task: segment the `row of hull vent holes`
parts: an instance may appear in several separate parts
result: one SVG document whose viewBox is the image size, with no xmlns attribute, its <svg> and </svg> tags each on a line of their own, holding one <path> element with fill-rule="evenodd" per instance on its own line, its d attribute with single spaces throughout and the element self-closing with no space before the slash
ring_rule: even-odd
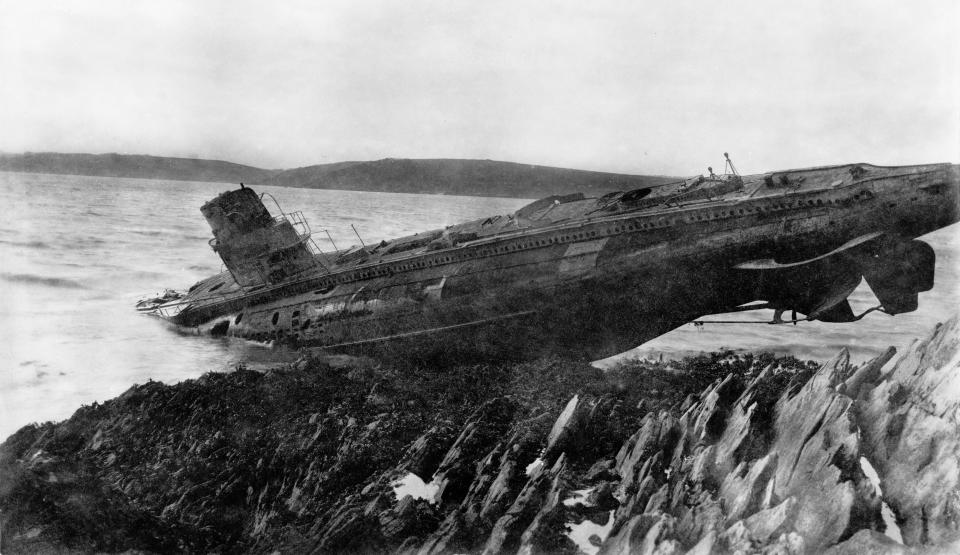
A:
<svg viewBox="0 0 960 555">
<path fill-rule="evenodd" d="M 516 245 L 510 245 L 497 248 L 494 252 L 501 252 L 521 249 L 533 246 L 543 246 L 561 241 L 578 240 L 595 237 L 598 232 L 590 232 L 563 236 L 558 239 L 554 238 Z M 716 217 L 742 215 L 752 212 L 762 212 L 762 208 L 747 208 L 734 211 L 712 213 L 706 216 L 700 215 L 691 217 L 689 221 L 699 221 L 708 220 Z M 675 220 L 670 219 L 648 224 L 639 224 L 613 228 L 615 233 L 620 233 L 624 231 L 632 231 L 636 229 L 645 229 L 674 224 Z M 453 261 L 449 256 L 426 263 L 419 263 L 398 266 L 400 270 L 426 267 L 438 263 L 448 263 Z M 807 206 L 821 206 L 825 203 L 823 199 L 806 201 Z M 376 275 L 384 275 L 385 270 L 372 273 L 366 272 L 360 274 L 362 279 Z M 776 204 L 773 209 L 784 209 L 789 208 L 790 204 Z M 830 204 L 841 202 L 828 199 L 825 204 Z M 798 201 L 796 206 L 800 207 L 804 205 L 803 201 Z M 315 294 L 322 294 L 327 291 L 315 291 Z"/>
<path fill-rule="evenodd" d="M 558 239 L 554 238 L 546 240 L 539 240 L 532 243 L 525 243 L 521 245 L 510 245 L 497 248 L 496 252 L 516 250 L 533 246 L 543 246 L 561 241 L 578 240 L 596 237 L 597 232 L 590 232 L 563 236 Z M 743 215 L 747 213 L 763 211 L 759 208 L 750 208 L 733 211 L 713 213 L 705 216 L 701 215 L 693 216 L 691 220 L 701 221 L 723 216 Z M 620 233 L 624 231 L 632 231 L 636 229 L 644 229 L 673 224 L 675 220 L 666 220 L 654 223 L 632 225 L 614 228 L 614 233 Z M 448 263 L 454 260 L 450 257 L 435 260 L 430 263 L 419 263 L 399 266 L 400 270 L 426 267 L 438 263 Z M 363 279 L 377 275 L 384 275 L 387 271 L 377 271 L 372 273 L 366 272 L 360 274 L 362 280 Z M 806 204 L 810 206 L 822 206 L 825 202 L 821 199 L 808 200 Z M 787 209 L 790 204 L 776 204 L 774 208 Z M 326 294 L 330 289 L 314 291 L 315 294 Z M 224 284 L 220 283 L 209 290 L 214 291 Z M 830 204 L 838 202 L 828 199 L 825 203 Z M 797 206 L 803 206 L 803 201 L 798 201 Z M 239 323 L 240 315 L 235 323 Z"/>
<path fill-rule="evenodd" d="M 277 325 L 279 321 L 280 313 L 279 311 L 274 313 L 271 320 L 273 325 Z M 234 321 L 234 325 L 238 324 L 242 321 L 244 314 L 240 312 L 236 317 Z M 312 320 L 308 319 L 301 324 L 301 330 L 305 329 L 310 326 Z M 300 311 L 295 311 L 292 316 L 294 319 L 299 318 Z"/>
<path fill-rule="evenodd" d="M 571 239 L 582 239 L 596 236 L 596 232 L 588 232 L 590 233 L 577 234 L 570 236 L 562 236 L 560 240 L 565 241 Z M 553 238 L 549 240 L 537 241 L 534 243 L 524 244 L 523 247 L 527 247 L 531 245 L 540 246 L 551 243 L 555 243 L 557 239 Z M 279 321 L 280 312 L 275 312 L 271 320 L 273 325 L 277 325 Z M 624 228 L 615 228 L 615 232 L 618 233 L 625 229 L 628 230 L 633 230 L 635 226 L 631 225 Z M 240 312 L 234 320 L 235 325 L 240 323 L 244 315 Z M 496 249 L 499 251 L 520 248 L 517 246 L 509 246 Z M 315 291 L 314 294 L 324 294 L 333 289 L 332 288 Z M 306 329 L 312 321 L 306 320 L 301 327 L 301 329 Z M 719 215 L 734 215 L 733 211 L 729 212 L 720 212 Z M 450 257 L 446 257 L 439 261 L 445 263 L 451 261 Z M 220 283 L 209 290 L 212 291 L 217 289 L 224 284 Z M 292 317 L 299 318 L 299 311 L 295 311 Z M 823 201 L 817 198 L 816 205 L 822 205 Z M 709 219 L 709 217 L 697 216 L 698 220 L 705 219 Z M 814 200 L 807 201 L 808 205 L 814 205 Z M 736 211 L 741 215 L 745 213 L 743 209 Z M 428 264 L 421 263 L 415 267 L 422 267 Z M 405 265 L 400 269 L 406 269 L 409 267 Z M 829 199 L 826 203 L 832 203 Z M 648 227 L 644 223 L 642 227 Z M 798 205 L 802 205 L 802 200 Z M 668 219 L 668 224 L 672 221 Z M 364 273 L 364 278 L 368 275 Z M 752 211 L 748 208 L 747 212 Z"/>
<path fill-rule="evenodd" d="M 280 316 L 280 312 L 278 311 L 273 314 L 271 321 L 274 326 L 278 324 Z M 301 324 L 300 329 L 304 330 L 310 326 L 312 322 L 309 318 Z M 236 317 L 234 321 L 234 325 L 238 324 L 242 321 L 244 314 L 240 312 Z M 291 319 L 298 319 L 300 314 L 299 310 L 294 312 Z"/>
</svg>

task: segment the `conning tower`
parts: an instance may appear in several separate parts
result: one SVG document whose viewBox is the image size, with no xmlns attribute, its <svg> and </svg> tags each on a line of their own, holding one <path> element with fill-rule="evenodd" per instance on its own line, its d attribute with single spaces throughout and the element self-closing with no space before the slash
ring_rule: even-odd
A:
<svg viewBox="0 0 960 555">
<path fill-rule="evenodd" d="M 311 243 L 309 228 L 300 213 L 282 214 L 273 218 L 253 189 L 241 187 L 221 194 L 203 205 L 200 210 L 212 229 L 214 236 L 210 241 L 211 248 L 219 255 L 237 283 L 244 287 L 249 287 L 280 283 L 305 271 L 315 269 L 319 263 L 310 248 Z"/>
</svg>

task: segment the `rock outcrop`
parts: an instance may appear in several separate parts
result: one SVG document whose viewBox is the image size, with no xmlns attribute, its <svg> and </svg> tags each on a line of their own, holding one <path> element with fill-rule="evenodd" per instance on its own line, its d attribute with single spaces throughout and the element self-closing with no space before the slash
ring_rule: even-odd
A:
<svg viewBox="0 0 960 555">
<path fill-rule="evenodd" d="M 876 372 L 872 380 L 867 380 L 855 391 L 864 452 L 878 472 L 884 497 L 896 515 L 904 542 L 911 545 L 952 545 L 960 553 L 960 334 L 958 322 L 955 318 L 947 324 L 939 326 L 930 338 L 916 342 L 889 370 Z"/>
<path fill-rule="evenodd" d="M 183 551 L 462 553 L 902 553 L 960 548 L 960 325 L 955 319 L 893 361 L 893 349 L 860 366 L 852 365 L 845 350 L 821 366 L 788 359 L 720 354 L 675 364 L 637 363 L 602 372 L 583 365 L 549 360 L 509 367 L 473 367 L 430 372 L 367 367 L 361 373 L 311 360 L 294 369 L 259 374 L 242 370 L 173 386 L 147 383 L 106 404 L 82 409 L 65 423 L 24 428 L 0 446 L 3 553 L 44 549 Z"/>
</svg>

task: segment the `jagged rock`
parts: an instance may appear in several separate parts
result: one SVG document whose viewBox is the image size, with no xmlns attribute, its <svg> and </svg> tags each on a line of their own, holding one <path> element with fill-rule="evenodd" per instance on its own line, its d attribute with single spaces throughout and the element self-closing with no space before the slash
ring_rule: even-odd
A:
<svg viewBox="0 0 960 555">
<path fill-rule="evenodd" d="M 427 538 L 420 553 L 442 553 L 454 550 L 467 550 L 472 548 L 478 534 L 488 534 L 498 520 L 510 507 L 527 480 L 524 469 L 528 461 L 534 457 L 528 433 L 517 431 L 505 441 L 497 443 L 489 453 L 477 464 L 474 478 L 465 497 L 458 507 L 450 512 L 436 531 Z"/>
<path fill-rule="evenodd" d="M 365 516 L 361 507 L 352 507 L 337 514 L 322 527 L 312 530 L 314 536 L 313 549 L 319 552 L 343 551 L 347 545 L 355 549 L 365 547 L 369 548 L 371 541 L 379 537 L 379 528 L 377 519 Z"/>
<path fill-rule="evenodd" d="M 399 543 L 404 539 L 412 536 L 420 537 L 434 529 L 439 521 L 436 508 L 429 502 L 407 495 L 393 508 L 381 512 L 378 517 L 380 533 L 387 539 Z"/>
<path fill-rule="evenodd" d="M 369 517 L 379 515 L 382 511 L 386 509 L 391 505 L 391 501 L 394 496 L 386 494 L 377 494 L 373 499 L 366 503 L 363 512 L 364 516 Z M 403 499 L 397 500 L 396 504 L 398 508 L 402 505 L 407 496 L 413 499 L 412 496 L 406 495 Z"/>
<path fill-rule="evenodd" d="M 846 379 L 842 387 L 837 390 L 853 399 L 857 399 L 862 394 L 867 394 L 880 377 L 882 369 L 896 353 L 896 349 L 890 346 L 885 352 L 861 367 L 852 375 Z"/>
<path fill-rule="evenodd" d="M 732 400 L 736 396 L 735 385 L 732 374 L 728 374 L 723 380 L 710 389 L 702 396 L 702 400 L 691 409 L 697 411 L 697 417 L 693 427 L 693 433 L 696 441 L 715 441 L 724 430 L 727 413 Z"/>
<path fill-rule="evenodd" d="M 615 486 L 610 482 L 601 482 L 593 488 L 587 498 L 587 503 L 606 511 L 617 507 L 618 503 L 614 496 Z"/>
<path fill-rule="evenodd" d="M 663 511 L 670 500 L 668 484 L 663 484 L 657 491 L 650 496 L 643 512 L 646 513 L 659 513 Z"/>
<path fill-rule="evenodd" d="M 458 511 L 452 511 L 434 532 L 423 541 L 422 544 L 416 552 L 419 555 L 434 555 L 458 551 L 460 546 L 464 539 L 465 529 L 462 513 Z M 407 545 L 407 549 L 414 546 Z"/>
<path fill-rule="evenodd" d="M 57 546 L 56 538 L 73 537 L 79 551 L 332 552 L 355 551 L 433 554 L 457 552 L 573 552 L 564 527 L 587 517 L 606 526 L 593 540 L 603 553 L 791 553 L 870 550 L 906 551 L 881 536 L 880 498 L 860 467 L 861 455 L 870 459 L 881 475 L 884 497 L 900 516 L 906 541 L 950 550 L 955 539 L 960 405 L 958 377 L 960 344 L 954 324 L 907 352 L 891 371 L 883 371 L 892 351 L 854 370 L 845 351 L 821 367 L 726 355 L 693 365 L 688 376 L 611 370 L 611 380 L 592 368 L 571 379 L 556 361 L 542 367 L 540 376 L 529 377 L 530 366 L 517 367 L 521 387 L 499 387 L 503 370 L 484 366 L 461 371 L 443 387 L 434 387 L 447 374 L 406 374 L 368 365 L 360 370 L 325 368 L 280 369 L 265 375 L 244 371 L 168 386 L 147 383 L 102 406 L 81 409 L 69 422 L 22 430 L 0 447 L 0 469 L 11 476 L 0 491 L 1 551 L 17 552 L 9 543 Z M 439 503 L 394 495 L 394 483 L 409 471 L 440 487 Z M 593 488 L 582 504 L 564 505 L 569 489 Z M 542 465 L 527 470 L 539 453 Z"/>
<path fill-rule="evenodd" d="M 758 388 L 772 375 L 772 365 L 768 365 L 755 377 L 751 380 L 730 408 L 723 411 L 728 414 L 722 436 L 716 443 L 716 450 L 712 454 L 715 458 L 712 479 L 717 482 L 722 482 L 725 476 L 729 475 L 737 465 L 755 455 L 768 452 L 769 446 L 767 440 L 769 435 L 768 422 L 760 421 L 754 414 L 758 407 Z"/>
<path fill-rule="evenodd" d="M 489 401 L 476 410 L 468 420 L 462 431 L 440 463 L 434 478 L 440 486 L 436 497 L 446 502 L 459 502 L 466 493 L 472 480 L 474 467 L 478 458 L 489 451 L 509 424 L 516 406 L 507 398 L 501 397 Z"/>
<path fill-rule="evenodd" d="M 628 491 L 637 486 L 646 476 L 651 475 L 659 482 L 663 480 L 662 469 L 658 458 L 655 465 L 651 458 L 654 453 L 660 453 L 661 459 L 663 448 L 671 452 L 678 438 L 677 421 L 665 411 L 656 416 L 648 413 L 641 422 L 641 428 L 624 443 L 616 457 L 616 472 L 622 479 L 617 491 L 619 497 L 625 497 Z"/>
<path fill-rule="evenodd" d="M 772 453 L 749 464 L 741 462 L 734 471 L 727 476 L 720 489 L 720 495 L 725 501 L 728 521 L 732 522 L 767 508 L 770 500 L 765 498 L 770 489 L 771 481 L 777 468 L 777 453 Z"/>
<path fill-rule="evenodd" d="M 754 544 L 752 536 L 749 530 L 742 521 L 738 521 L 718 536 L 718 541 L 719 545 L 723 546 L 725 551 L 737 553 L 746 553 L 754 550 Z"/>
<path fill-rule="evenodd" d="M 569 401 L 555 422 L 547 438 L 547 444 L 544 452 L 549 455 L 554 453 L 558 447 L 563 447 L 563 444 L 574 440 L 575 436 L 579 433 L 586 410 L 585 407 L 586 403 L 581 401 L 579 395 L 574 395 Z"/>
<path fill-rule="evenodd" d="M 672 516 L 663 514 L 642 514 L 634 517 L 614 536 L 605 541 L 598 555 L 651 555 L 655 553 L 659 555 L 665 555 L 682 552 L 682 547 L 678 541 L 669 537 L 672 533 L 675 520 Z"/>
<path fill-rule="evenodd" d="M 691 393 L 686 396 L 678 409 L 682 412 L 684 412 L 696 403 L 700 399 L 698 394 Z"/>
<path fill-rule="evenodd" d="M 555 482 L 565 467 L 565 456 L 561 455 L 550 469 L 540 469 L 533 474 L 527 484 L 507 511 L 495 524 L 483 549 L 483 555 L 493 555 L 509 549 L 516 549 L 521 535 L 539 513 L 541 507 L 555 489 Z"/>
<path fill-rule="evenodd" d="M 617 478 L 614 468 L 616 463 L 615 459 L 604 459 L 594 463 L 584 475 L 584 480 L 589 483 L 591 483 L 602 480 L 612 480 Z"/>
<path fill-rule="evenodd" d="M 764 383 L 778 380 L 770 365 L 741 387 L 730 377 L 713 384 L 670 428 L 669 440 L 658 442 L 672 451 L 666 466 L 652 436 L 660 433 L 652 414 L 643 419 L 640 430 L 625 443 L 616 460 L 623 479 L 617 491 L 623 501 L 616 514 L 615 541 L 635 545 L 639 515 L 671 514 L 681 520 L 669 533 L 683 545 L 709 550 L 714 540 L 730 549 L 752 548 L 759 544 L 786 552 L 808 549 L 818 550 L 835 542 L 844 535 L 879 522 L 879 503 L 859 466 L 859 443 L 850 410 L 851 400 L 835 389 L 852 375 L 846 351 L 824 365 L 799 391 L 789 388 L 771 399 Z M 757 411 L 773 414 L 757 422 Z M 713 501 L 715 496 L 723 501 L 723 509 Z M 733 527 L 723 529 L 724 520 Z"/>
<path fill-rule="evenodd" d="M 862 431 L 866 455 L 879 474 L 884 497 L 896 514 L 904 542 L 909 545 L 935 545 L 953 542 L 960 538 L 960 320 L 956 317 L 938 327 L 928 339 L 916 342 L 897 360 L 892 369 L 882 375 L 857 405 L 858 422 Z"/>
<path fill-rule="evenodd" d="M 642 481 L 633 495 L 628 494 L 621 504 L 616 510 L 615 517 L 614 530 L 618 530 L 628 520 L 633 516 L 642 513 L 647 505 L 650 498 L 657 489 L 657 485 L 652 477 L 647 476 Z"/>
<path fill-rule="evenodd" d="M 413 473 L 419 476 L 427 478 L 433 475 L 454 439 L 454 432 L 449 426 L 432 426 L 409 446 L 398 465 L 398 469 L 402 469 Z"/>
<path fill-rule="evenodd" d="M 691 549 L 687 551 L 685 555 L 711 555 L 714 551 L 714 547 L 717 537 L 717 533 L 712 529 L 705 533 L 701 538 Z"/>
<path fill-rule="evenodd" d="M 517 443 L 507 442 L 511 447 L 504 450 L 499 459 L 499 470 L 483 496 L 475 512 L 476 517 L 492 525 L 507 509 L 521 479 L 522 467 L 522 462 L 519 457 L 519 450 L 512 449 Z M 477 519 L 470 519 L 471 523 Z"/>
<path fill-rule="evenodd" d="M 859 531 L 847 540 L 825 550 L 822 555 L 862 555 L 868 553 L 872 555 L 906 555 L 914 551 L 876 531 L 864 529 Z"/>
<path fill-rule="evenodd" d="M 778 405 L 775 423 L 777 434 L 774 448 L 779 458 L 772 492 L 779 499 L 796 496 L 801 517 L 796 520 L 796 532 L 805 539 L 807 549 L 819 550 L 836 542 L 852 527 L 856 530 L 879 520 L 880 501 L 874 496 L 864 494 L 872 490 L 859 464 L 860 456 L 858 430 L 850 411 L 852 400 L 833 389 L 850 375 L 849 356 L 845 349 L 836 357 L 825 364 L 795 396 L 782 398 Z"/>
<path fill-rule="evenodd" d="M 742 522 L 753 538 L 761 542 L 765 542 L 769 539 L 789 532 L 793 527 L 795 521 L 798 516 L 798 503 L 794 497 L 790 497 L 774 507 L 761 510 L 751 515 Z"/>
<path fill-rule="evenodd" d="M 705 492 L 700 492 L 696 501 L 689 507 L 682 507 L 679 512 L 679 520 L 675 527 L 675 533 L 677 538 L 686 545 L 694 544 L 699 545 L 704 544 L 704 539 L 708 537 L 714 538 L 707 543 L 712 544 L 719 532 L 723 530 L 726 519 L 720 502 Z"/>
<path fill-rule="evenodd" d="M 560 497 L 563 487 L 561 479 L 565 466 L 564 455 L 561 456 L 551 471 L 553 478 L 536 515 L 520 536 L 520 546 L 517 551 L 518 555 L 531 555 L 535 553 L 552 553 L 557 551 L 557 543 L 567 544 L 559 533 L 562 526 L 563 505 L 560 504 Z"/>
<path fill-rule="evenodd" d="M 765 555 L 804 555 L 807 551 L 803 537 L 793 532 L 782 534 L 777 538 L 761 543 L 756 541 L 742 524 L 740 521 L 718 537 L 713 548 L 722 553 L 761 553 Z"/>
</svg>

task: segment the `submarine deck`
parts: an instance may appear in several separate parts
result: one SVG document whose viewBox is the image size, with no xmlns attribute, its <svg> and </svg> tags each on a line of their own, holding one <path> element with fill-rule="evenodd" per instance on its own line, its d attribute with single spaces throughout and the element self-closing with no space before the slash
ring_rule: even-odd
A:
<svg viewBox="0 0 960 555">
<path fill-rule="evenodd" d="M 751 175 L 740 178 L 690 179 L 649 189 L 589 198 L 578 195 L 550 197 L 533 202 L 511 214 L 490 217 L 369 245 L 316 255 L 318 266 L 279 284 L 242 288 L 227 271 L 196 283 L 182 299 L 159 306 L 159 313 L 181 325 L 193 325 L 207 313 L 229 311 L 233 305 L 257 303 L 287 294 L 331 290 L 340 284 L 389 277 L 399 273 L 565 243 L 576 243 L 625 233 L 694 232 L 695 228 L 674 231 L 675 227 L 708 224 L 714 229 L 748 226 L 743 219 L 759 215 L 776 215 L 804 209 L 820 210 L 860 200 L 849 193 L 859 185 L 886 179 L 927 180 L 931 172 L 943 172 L 945 180 L 950 164 L 937 164 L 886 168 L 864 164 L 849 164 Z M 188 320 L 176 317 L 185 311 L 197 316 Z"/>
</svg>

